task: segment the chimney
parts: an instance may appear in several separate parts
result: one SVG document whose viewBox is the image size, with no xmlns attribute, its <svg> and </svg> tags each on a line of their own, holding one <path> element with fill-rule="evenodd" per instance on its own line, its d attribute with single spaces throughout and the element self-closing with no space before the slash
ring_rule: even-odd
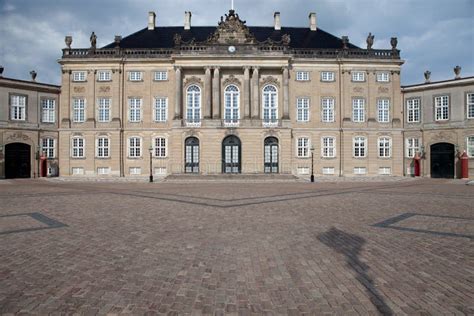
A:
<svg viewBox="0 0 474 316">
<path fill-rule="evenodd" d="M 191 26 L 191 21 L 192 13 L 189 11 L 185 11 L 185 12 L 184 29 L 186 30 L 190 30 Z"/>
<path fill-rule="evenodd" d="M 315 31 L 317 30 L 317 26 L 316 21 L 317 23 L 316 17 L 316 13 L 312 12 L 309 15 L 310 29 L 311 31 Z"/>
<path fill-rule="evenodd" d="M 155 26 L 156 16 L 155 12 L 151 11 L 150 10 L 148 17 L 148 30 L 154 30 Z"/>
<path fill-rule="evenodd" d="M 277 30 L 281 30 L 281 23 L 280 16 L 280 12 L 275 12 L 274 15 L 274 29 Z"/>
</svg>

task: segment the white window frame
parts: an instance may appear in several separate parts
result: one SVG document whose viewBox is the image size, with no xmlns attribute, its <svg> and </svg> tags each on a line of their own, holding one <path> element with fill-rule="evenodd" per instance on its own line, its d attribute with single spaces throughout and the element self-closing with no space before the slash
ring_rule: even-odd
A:
<svg viewBox="0 0 474 316">
<path fill-rule="evenodd" d="M 55 139 L 51 137 L 46 137 L 41 139 L 41 150 L 45 155 L 46 158 L 50 159 L 54 159 L 56 156 L 56 139 Z"/>
<path fill-rule="evenodd" d="M 263 126 L 274 126 L 278 125 L 278 89 L 275 85 L 267 84 L 262 89 L 262 110 Z"/>
<path fill-rule="evenodd" d="M 435 96 L 434 99 L 435 107 L 434 105 L 435 111 L 435 120 L 438 121 L 445 121 L 449 120 L 450 103 L 449 96 L 450 95 L 442 95 L 440 96 Z"/>
<path fill-rule="evenodd" d="M 466 103 L 467 109 L 466 115 L 467 113 L 467 119 L 474 119 L 474 93 L 467 93 L 466 96 Z"/>
<path fill-rule="evenodd" d="M 56 100 L 51 98 L 43 98 L 45 99 L 41 99 L 41 115 L 42 123 L 55 123 L 55 118 Z"/>
<path fill-rule="evenodd" d="M 420 122 L 421 112 L 421 99 L 419 98 L 411 98 L 406 101 L 407 121 L 409 123 L 418 123 Z"/>
<path fill-rule="evenodd" d="M 335 158 L 336 156 L 336 138 L 331 136 L 325 136 L 321 137 L 321 157 L 326 158 Z"/>
<path fill-rule="evenodd" d="M 71 138 L 71 158 L 85 158 L 85 138 L 80 136 L 75 136 Z"/>
<path fill-rule="evenodd" d="M 27 96 L 21 95 L 10 95 L 10 119 L 16 121 L 26 121 Z"/>
<path fill-rule="evenodd" d="M 129 71 L 128 73 L 128 77 L 129 81 L 135 82 L 139 81 L 143 81 L 143 72 L 141 71 Z"/>
<path fill-rule="evenodd" d="M 334 82 L 335 80 L 335 72 L 331 71 L 322 71 L 321 74 L 321 81 L 324 82 Z"/>
<path fill-rule="evenodd" d="M 97 100 L 98 122 L 102 123 L 109 122 L 110 122 L 111 101 L 111 98 L 98 98 Z"/>
<path fill-rule="evenodd" d="M 334 175 L 335 173 L 335 168 L 333 167 L 322 167 L 322 174 L 325 175 Z"/>
<path fill-rule="evenodd" d="M 73 122 L 76 123 L 82 123 L 86 121 L 86 99 L 84 98 L 73 98 Z"/>
<path fill-rule="evenodd" d="M 363 136 L 355 136 L 353 139 L 353 157 L 356 158 L 363 158 L 367 157 L 367 137 Z"/>
<path fill-rule="evenodd" d="M 310 81 L 310 76 L 309 71 L 297 71 L 296 74 L 296 81 Z"/>
<path fill-rule="evenodd" d="M 352 82 L 365 82 L 366 71 L 353 71 L 352 70 L 351 75 Z"/>
<path fill-rule="evenodd" d="M 392 140 L 390 137 L 382 136 L 384 137 L 379 137 L 377 141 L 378 155 L 379 158 L 391 158 L 392 154 Z"/>
<path fill-rule="evenodd" d="M 129 167 L 129 174 L 132 175 L 141 175 L 142 173 L 141 167 Z M 134 172 L 131 171 L 134 170 Z"/>
<path fill-rule="evenodd" d="M 413 158 L 417 155 L 415 154 L 420 151 L 420 139 L 416 137 L 408 137 L 410 138 L 406 138 L 406 157 L 409 158 Z"/>
<path fill-rule="evenodd" d="M 168 71 L 164 70 L 159 70 L 154 72 L 154 81 L 167 81 L 168 79 Z"/>
<path fill-rule="evenodd" d="M 296 156 L 299 158 L 308 158 L 310 155 L 310 147 L 311 149 L 310 138 L 308 137 L 298 137 L 296 143 Z"/>
<path fill-rule="evenodd" d="M 87 76 L 86 71 L 73 71 L 72 74 L 72 81 L 75 82 L 85 82 L 87 78 Z"/>
<path fill-rule="evenodd" d="M 379 123 L 389 123 L 390 121 L 390 101 L 391 100 L 383 98 L 385 99 L 377 99 L 377 119 Z"/>
<path fill-rule="evenodd" d="M 367 168 L 365 167 L 354 167 L 353 170 L 353 174 L 359 175 L 363 175 L 367 174 Z"/>
<path fill-rule="evenodd" d="M 391 169 L 391 167 L 379 167 L 379 171 L 378 174 L 381 175 L 390 175 L 392 174 Z"/>
<path fill-rule="evenodd" d="M 129 111 L 128 119 L 129 117 L 129 122 L 133 123 L 137 123 L 142 121 L 142 98 L 132 97 L 128 99 Z"/>
<path fill-rule="evenodd" d="M 100 136 L 96 138 L 96 157 L 99 158 L 109 158 L 110 156 L 110 138 L 106 136 Z"/>
<path fill-rule="evenodd" d="M 158 136 L 153 138 L 153 157 L 156 158 L 166 158 L 168 154 L 168 141 L 166 137 L 160 136 Z"/>
<path fill-rule="evenodd" d="M 153 111 L 153 118 L 155 122 L 167 122 L 168 114 L 168 98 L 166 97 L 156 97 L 154 98 Z"/>
<path fill-rule="evenodd" d="M 379 82 L 390 82 L 390 73 L 388 72 L 377 72 L 376 75 L 376 81 Z"/>
<path fill-rule="evenodd" d="M 142 156 L 142 146 L 143 144 L 142 137 L 138 136 L 129 136 L 127 142 L 127 157 L 130 158 L 141 158 Z M 137 146 L 137 142 L 138 140 L 138 144 Z"/>
<path fill-rule="evenodd" d="M 110 167 L 97 167 L 97 175 L 109 175 L 110 173 Z"/>
<path fill-rule="evenodd" d="M 468 157 L 474 157 L 474 135 L 471 135 L 466 137 L 466 150 Z"/>
<path fill-rule="evenodd" d="M 224 124 L 227 126 L 235 126 L 239 125 L 240 115 L 240 89 L 235 85 L 232 84 L 225 87 L 224 92 Z"/>
<path fill-rule="evenodd" d="M 321 121 L 325 123 L 330 123 L 335 121 L 335 98 L 331 97 L 325 97 L 321 98 Z"/>
<path fill-rule="evenodd" d="M 352 121 L 356 123 L 360 123 L 365 122 L 365 99 L 363 98 L 356 98 L 352 99 Z"/>
<path fill-rule="evenodd" d="M 307 97 L 299 97 L 301 98 L 297 98 L 297 103 L 296 101 L 297 107 L 297 113 L 296 118 L 297 116 L 297 122 L 309 122 L 310 118 L 310 99 Z"/>
<path fill-rule="evenodd" d="M 202 91 L 201 87 L 195 84 L 191 84 L 193 85 L 188 86 L 186 90 L 186 126 L 195 126 L 199 127 L 201 125 L 202 113 Z"/>
<path fill-rule="evenodd" d="M 111 70 L 99 70 L 97 73 L 97 81 L 102 82 L 107 82 L 112 81 L 112 74 Z"/>
</svg>

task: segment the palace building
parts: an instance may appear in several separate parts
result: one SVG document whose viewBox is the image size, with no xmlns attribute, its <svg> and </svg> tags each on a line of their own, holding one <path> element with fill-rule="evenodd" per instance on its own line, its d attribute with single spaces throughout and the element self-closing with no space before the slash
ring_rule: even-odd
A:
<svg viewBox="0 0 474 316">
<path fill-rule="evenodd" d="M 187 173 L 206 174 L 236 173 L 249 174 L 279 173 L 309 176 L 313 163 L 315 175 L 349 176 L 358 175 L 404 175 L 403 103 L 400 82 L 401 61 L 396 38 L 392 38 L 389 50 L 372 49 L 373 37 L 369 35 L 366 48 L 360 48 L 350 43 L 347 37 L 338 38 L 318 28 L 316 13 L 310 13 L 307 27 L 283 27 L 280 22 L 280 13 L 274 13 L 274 25 L 267 27 L 249 27 L 233 9 L 214 26 L 192 26 L 190 12 L 185 12 L 184 26 L 157 26 L 155 13 L 149 12 L 147 27 L 123 38 L 116 35 L 114 42 L 102 48 L 96 47 L 96 34 L 91 34 L 91 48 L 71 48 L 72 38 L 68 36 L 60 63 L 62 70 L 62 84 L 59 126 L 59 163 L 62 176 L 147 176 L 151 170 L 154 175 L 163 175 Z"/>
</svg>

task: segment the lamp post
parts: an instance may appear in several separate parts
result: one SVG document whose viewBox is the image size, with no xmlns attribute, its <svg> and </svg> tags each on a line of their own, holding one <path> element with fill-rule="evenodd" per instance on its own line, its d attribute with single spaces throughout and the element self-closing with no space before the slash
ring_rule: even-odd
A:
<svg viewBox="0 0 474 316">
<path fill-rule="evenodd" d="M 312 145 L 310 149 L 311 151 L 311 174 L 310 181 L 313 182 L 314 182 L 314 149 L 315 149 Z"/>
<path fill-rule="evenodd" d="M 153 148 L 150 144 L 149 150 L 150 164 L 150 171 L 149 182 L 151 183 L 153 182 L 153 178 L 152 163 L 152 158 Z"/>
</svg>

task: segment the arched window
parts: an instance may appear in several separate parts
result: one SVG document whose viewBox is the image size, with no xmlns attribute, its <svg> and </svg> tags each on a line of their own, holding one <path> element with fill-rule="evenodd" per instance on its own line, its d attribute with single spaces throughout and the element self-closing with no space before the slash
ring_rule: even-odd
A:
<svg viewBox="0 0 474 316">
<path fill-rule="evenodd" d="M 278 122 L 277 117 L 278 119 L 278 107 L 277 92 L 278 92 L 276 87 L 272 85 L 268 85 L 263 88 L 262 108 L 263 110 L 263 121 L 264 125 L 276 125 Z"/>
<path fill-rule="evenodd" d="M 187 88 L 187 101 L 186 118 L 187 124 L 200 125 L 201 119 L 201 90 L 199 86 L 195 85 L 192 85 Z"/>
<path fill-rule="evenodd" d="M 225 88 L 224 97 L 225 110 L 224 114 L 225 124 L 228 125 L 235 125 L 239 123 L 240 93 L 238 87 L 234 85 L 230 85 Z"/>
</svg>

